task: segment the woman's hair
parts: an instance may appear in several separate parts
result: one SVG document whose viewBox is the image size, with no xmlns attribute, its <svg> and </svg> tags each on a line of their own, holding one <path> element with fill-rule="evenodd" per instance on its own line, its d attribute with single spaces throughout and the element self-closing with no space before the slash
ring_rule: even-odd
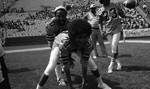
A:
<svg viewBox="0 0 150 89">
<path fill-rule="evenodd" d="M 90 37 L 92 30 L 91 31 L 91 26 L 86 20 L 80 19 L 76 19 L 72 21 L 69 25 L 68 31 L 68 35 L 71 41 L 73 41 L 75 37 L 79 36 L 77 35 L 86 34 L 88 38 L 89 37 Z"/>
</svg>

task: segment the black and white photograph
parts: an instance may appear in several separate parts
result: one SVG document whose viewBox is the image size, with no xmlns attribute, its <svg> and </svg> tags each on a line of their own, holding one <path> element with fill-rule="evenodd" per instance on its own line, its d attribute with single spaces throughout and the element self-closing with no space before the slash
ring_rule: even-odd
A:
<svg viewBox="0 0 150 89">
<path fill-rule="evenodd" d="M 0 89 L 150 89 L 150 0 L 0 0 Z"/>
</svg>

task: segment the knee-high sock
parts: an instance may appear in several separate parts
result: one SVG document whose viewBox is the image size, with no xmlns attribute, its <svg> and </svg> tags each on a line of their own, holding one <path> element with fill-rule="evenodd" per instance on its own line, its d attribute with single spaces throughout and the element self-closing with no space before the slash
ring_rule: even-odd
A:
<svg viewBox="0 0 150 89">
<path fill-rule="evenodd" d="M 40 86 L 44 86 L 44 85 L 48 79 L 49 77 L 43 73 L 40 79 L 39 84 Z"/>
</svg>

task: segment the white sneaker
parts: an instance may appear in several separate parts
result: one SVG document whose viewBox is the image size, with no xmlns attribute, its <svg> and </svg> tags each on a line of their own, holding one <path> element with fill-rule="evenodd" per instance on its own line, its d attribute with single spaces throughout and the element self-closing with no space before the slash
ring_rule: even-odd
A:
<svg viewBox="0 0 150 89">
<path fill-rule="evenodd" d="M 108 69 L 108 73 L 112 73 L 114 71 L 112 69 Z"/>
<path fill-rule="evenodd" d="M 110 64 L 108 68 L 108 73 L 112 73 L 113 71 L 114 62 L 110 62 Z"/>
<path fill-rule="evenodd" d="M 117 70 L 122 70 L 122 66 L 120 64 L 117 68 Z"/>
<path fill-rule="evenodd" d="M 110 87 L 105 83 L 101 84 L 103 85 L 98 84 L 98 87 L 102 89 L 113 89 Z"/>
<path fill-rule="evenodd" d="M 121 70 L 122 68 L 121 63 L 119 59 L 116 59 L 117 66 L 117 70 Z"/>
<path fill-rule="evenodd" d="M 98 57 L 94 55 L 93 54 L 93 58 L 96 59 Z"/>
<path fill-rule="evenodd" d="M 37 89 L 43 89 L 43 86 L 41 86 L 38 84 L 36 88 Z"/>
<path fill-rule="evenodd" d="M 61 78 L 57 81 L 59 82 L 59 86 L 67 86 L 67 82 L 63 79 Z"/>
<path fill-rule="evenodd" d="M 108 55 L 107 57 L 111 59 L 114 58 L 112 56 Z"/>
</svg>

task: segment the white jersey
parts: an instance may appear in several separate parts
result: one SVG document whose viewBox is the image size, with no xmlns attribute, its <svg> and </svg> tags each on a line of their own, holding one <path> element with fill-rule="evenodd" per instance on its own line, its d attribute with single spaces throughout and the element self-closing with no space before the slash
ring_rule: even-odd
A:
<svg viewBox="0 0 150 89">
<path fill-rule="evenodd" d="M 93 13 L 89 12 L 85 15 L 84 19 L 85 17 L 90 24 L 91 24 L 92 28 L 99 28 L 98 23 L 99 25 L 99 20 L 97 15 L 96 17 Z"/>
</svg>

